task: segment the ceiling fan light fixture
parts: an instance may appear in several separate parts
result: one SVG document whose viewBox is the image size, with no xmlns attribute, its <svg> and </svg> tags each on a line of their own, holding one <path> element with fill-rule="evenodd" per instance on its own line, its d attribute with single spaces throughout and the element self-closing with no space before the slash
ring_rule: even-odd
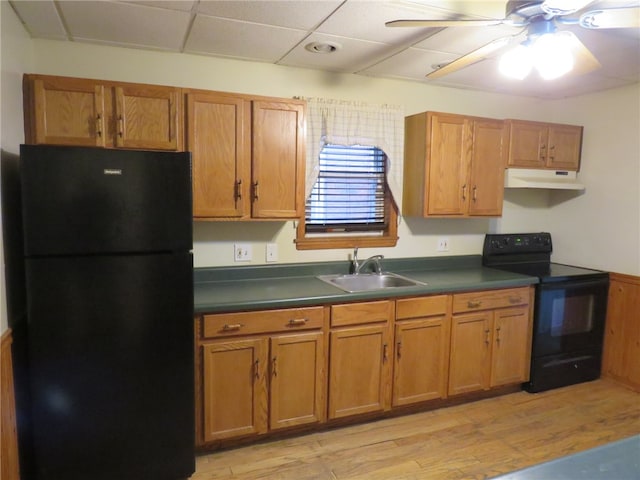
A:
<svg viewBox="0 0 640 480">
<path fill-rule="evenodd" d="M 513 79 L 522 80 L 529 75 L 533 67 L 533 61 L 531 49 L 524 45 L 520 44 L 514 48 L 509 50 L 502 55 L 499 61 L 498 67 L 501 74 Z"/>
<path fill-rule="evenodd" d="M 584 28 L 594 29 L 603 28 L 636 28 L 640 27 L 640 16 L 635 8 L 617 8 L 619 9 L 599 10 L 595 10 L 587 12 L 580 17 L 579 21 L 579 25 Z"/>
<path fill-rule="evenodd" d="M 546 0 L 541 4 L 541 9 L 546 13 L 554 15 L 563 15 L 574 12 L 579 11 L 594 0 Z"/>
<path fill-rule="evenodd" d="M 533 64 L 543 79 L 549 80 L 557 78 L 564 75 L 572 70 L 574 65 L 574 60 L 567 37 L 561 33 L 555 34 L 547 34 L 543 35 L 536 40 L 532 47 Z"/>
</svg>

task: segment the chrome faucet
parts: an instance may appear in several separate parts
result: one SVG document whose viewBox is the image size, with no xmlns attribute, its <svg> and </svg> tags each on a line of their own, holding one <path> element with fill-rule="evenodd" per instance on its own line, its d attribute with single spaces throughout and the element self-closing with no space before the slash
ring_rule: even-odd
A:
<svg viewBox="0 0 640 480">
<path fill-rule="evenodd" d="M 357 256 L 358 249 L 357 246 L 354 250 L 353 258 L 352 262 L 353 266 L 353 271 L 355 275 L 358 275 L 363 268 L 368 264 L 373 263 L 375 272 L 379 275 L 383 272 L 379 261 L 385 257 L 382 255 L 375 255 L 368 258 L 363 262 L 359 263 Z"/>
</svg>

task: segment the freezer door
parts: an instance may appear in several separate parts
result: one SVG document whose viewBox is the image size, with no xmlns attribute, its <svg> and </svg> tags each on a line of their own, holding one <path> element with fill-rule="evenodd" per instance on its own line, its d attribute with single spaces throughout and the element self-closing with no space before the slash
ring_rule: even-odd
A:
<svg viewBox="0 0 640 480">
<path fill-rule="evenodd" d="M 47 255 L 74 255 L 100 253 L 187 251 L 192 248 L 192 222 L 191 169 L 190 154 L 185 152 L 160 152 L 38 145 L 21 145 L 20 167 L 22 194 L 25 252 L 26 256 Z"/>
<path fill-rule="evenodd" d="M 174 480 L 187 478 L 194 472 L 194 401 L 192 256 L 187 253 L 177 254 L 27 259 L 29 354 L 31 374 L 33 434 L 36 480 Z"/>
</svg>

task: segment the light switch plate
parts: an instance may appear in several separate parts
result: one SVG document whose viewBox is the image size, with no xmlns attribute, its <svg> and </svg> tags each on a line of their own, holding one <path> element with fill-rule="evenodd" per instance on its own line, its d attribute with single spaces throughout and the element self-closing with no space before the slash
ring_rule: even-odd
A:
<svg viewBox="0 0 640 480">
<path fill-rule="evenodd" d="M 234 262 L 247 262 L 252 260 L 252 249 L 250 244 L 239 243 L 234 245 Z"/>
</svg>

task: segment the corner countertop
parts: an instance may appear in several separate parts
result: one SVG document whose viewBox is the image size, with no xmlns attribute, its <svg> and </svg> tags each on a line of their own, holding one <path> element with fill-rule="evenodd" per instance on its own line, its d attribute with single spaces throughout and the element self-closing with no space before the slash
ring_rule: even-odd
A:
<svg viewBox="0 0 640 480">
<path fill-rule="evenodd" d="M 353 293 L 348 293 L 317 278 L 320 275 L 348 273 L 349 261 L 231 267 L 198 268 L 194 270 L 194 309 L 196 313 L 213 313 L 295 307 L 412 296 L 525 286 L 537 283 L 538 279 L 534 277 L 483 267 L 480 255 L 444 257 L 426 257 L 382 260 L 383 269 L 426 284 L 422 285 Z"/>
</svg>

